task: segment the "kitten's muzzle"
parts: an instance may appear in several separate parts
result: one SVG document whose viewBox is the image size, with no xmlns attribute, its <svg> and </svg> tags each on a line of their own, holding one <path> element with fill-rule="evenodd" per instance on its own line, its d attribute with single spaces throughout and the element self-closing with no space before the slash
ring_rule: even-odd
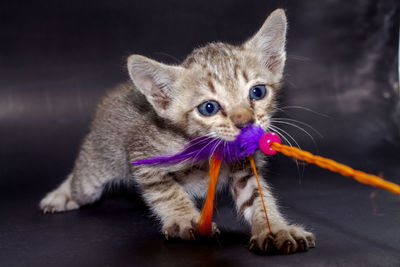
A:
<svg viewBox="0 0 400 267">
<path fill-rule="evenodd" d="M 233 123 L 237 128 L 241 129 L 254 123 L 253 113 L 249 109 L 245 108 L 238 108 L 234 110 L 230 116 L 230 118 Z"/>
</svg>

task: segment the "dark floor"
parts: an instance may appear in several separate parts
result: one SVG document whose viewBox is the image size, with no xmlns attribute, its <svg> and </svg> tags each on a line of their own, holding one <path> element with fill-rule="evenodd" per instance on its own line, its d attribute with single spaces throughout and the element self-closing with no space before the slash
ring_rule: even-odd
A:
<svg viewBox="0 0 400 267">
<path fill-rule="evenodd" d="M 356 182 L 313 166 L 297 167 L 292 160 L 279 156 L 272 160 L 268 178 L 280 202 L 283 211 L 291 221 L 302 224 L 317 235 L 317 247 L 306 252 L 285 256 L 259 256 L 247 251 L 248 229 L 235 218 L 229 196 L 219 196 L 216 220 L 222 230 L 219 240 L 204 240 L 197 242 L 166 242 L 159 232 L 159 226 L 132 188 L 117 190 L 97 204 L 74 212 L 44 216 L 36 206 L 44 194 L 56 186 L 70 170 L 82 139 L 86 132 L 96 103 L 106 90 L 128 78 L 125 68 L 125 58 L 132 53 L 139 53 L 169 63 L 182 59 L 194 47 L 216 40 L 238 43 L 253 34 L 272 10 L 278 7 L 286 8 L 289 22 L 287 73 L 281 101 L 287 114 L 280 114 L 311 125 L 320 133 L 303 124 L 298 124 L 309 132 L 314 141 L 298 127 L 282 127 L 294 137 L 302 148 L 327 156 L 399 183 L 400 126 L 398 68 L 398 38 L 399 4 L 395 1 L 223 1 L 129 1 L 97 1 L 92 3 L 79 1 L 1 1 L 0 7 L 0 266 L 199 266 L 210 265 L 233 266 L 257 266 L 267 264 L 274 266 L 400 266 L 400 200 L 398 196 Z"/>
<path fill-rule="evenodd" d="M 166 241 L 159 232 L 157 222 L 150 218 L 148 211 L 137 198 L 126 195 L 107 199 L 96 205 L 74 212 L 52 215 L 44 215 L 36 208 L 38 200 L 46 190 L 38 191 L 25 196 L 15 193 L 7 195 L 2 202 L 1 239 L 0 257 L 2 266 L 200 266 L 208 265 L 237 266 L 258 266 L 264 264 L 278 266 L 400 266 L 400 241 L 399 237 L 400 205 L 398 197 L 386 192 L 361 185 L 340 176 L 309 167 L 301 181 L 295 169 L 292 165 L 287 173 L 275 173 L 270 181 L 278 194 L 283 211 L 293 222 L 303 224 L 317 235 L 317 246 L 305 253 L 299 253 L 287 256 L 258 256 L 248 251 L 246 247 L 249 236 L 245 225 L 238 223 L 228 199 L 220 199 L 216 221 L 223 231 L 218 240 L 191 242 Z M 399 177 L 400 171 L 390 172 Z"/>
</svg>

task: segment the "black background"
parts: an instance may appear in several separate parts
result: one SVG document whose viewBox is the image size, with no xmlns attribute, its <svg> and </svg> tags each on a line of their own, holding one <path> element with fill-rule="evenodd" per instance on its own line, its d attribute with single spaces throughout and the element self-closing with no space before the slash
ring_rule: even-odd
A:
<svg viewBox="0 0 400 267">
<path fill-rule="evenodd" d="M 77 266 L 164 265 L 185 266 L 208 265 L 259 265 L 263 264 L 308 266 L 349 265 L 400 266 L 400 204 L 397 196 L 355 182 L 312 166 L 297 166 L 292 160 L 279 156 L 272 160 L 268 179 L 275 189 L 283 211 L 291 221 L 301 223 L 316 233 L 318 247 L 307 252 L 288 256 L 257 256 L 247 251 L 248 228 L 235 219 L 232 204 L 227 196 L 221 195 L 216 219 L 223 231 L 219 241 L 191 243 L 164 241 L 158 230 L 158 225 L 133 189 L 119 189 L 99 203 L 74 212 L 44 216 L 36 207 L 41 197 L 59 183 L 71 169 L 81 141 L 87 131 L 96 103 L 107 90 L 128 79 L 124 61 L 132 53 L 142 54 L 167 63 L 178 63 L 194 48 L 212 41 L 223 41 L 239 44 L 256 32 L 271 11 L 278 7 L 286 9 L 289 22 L 285 84 L 282 93 L 282 106 L 286 107 L 286 114 L 277 114 L 311 124 L 319 133 L 300 123 L 314 139 L 295 127 L 280 125 L 306 150 L 330 157 L 368 172 L 379 174 L 395 182 L 400 182 L 399 158 L 399 132 L 400 126 L 398 68 L 399 4 L 395 1 L 197 1 L 1 1 L 0 6 L 0 255 L 0 266 Z"/>
</svg>

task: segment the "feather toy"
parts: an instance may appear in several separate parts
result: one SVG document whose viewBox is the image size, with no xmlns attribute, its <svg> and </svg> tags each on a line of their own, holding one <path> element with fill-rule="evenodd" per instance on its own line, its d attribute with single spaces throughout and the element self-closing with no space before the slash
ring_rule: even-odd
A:
<svg viewBox="0 0 400 267">
<path fill-rule="evenodd" d="M 269 230 L 271 232 L 266 206 L 264 202 L 258 175 L 252 154 L 253 155 L 258 149 L 267 155 L 272 156 L 279 152 L 283 154 L 318 166 L 341 174 L 345 176 L 353 178 L 359 182 L 377 187 L 382 188 L 396 194 L 400 194 L 400 186 L 377 176 L 353 169 L 348 166 L 326 158 L 309 153 L 300 149 L 282 144 L 280 138 L 277 134 L 270 132 L 264 133 L 263 129 L 259 126 L 249 126 L 242 129 L 240 133 L 234 141 L 228 142 L 213 138 L 207 137 L 201 137 L 193 140 L 180 152 L 174 155 L 157 157 L 130 162 L 133 164 L 173 164 L 188 160 L 195 162 L 210 158 L 209 183 L 206 200 L 203 206 L 198 224 L 196 229 L 198 234 L 203 235 L 212 235 L 212 224 L 213 206 L 217 181 L 220 168 L 222 162 L 233 163 L 248 157 L 253 171 L 256 178 L 266 218 L 266 222 Z"/>
</svg>

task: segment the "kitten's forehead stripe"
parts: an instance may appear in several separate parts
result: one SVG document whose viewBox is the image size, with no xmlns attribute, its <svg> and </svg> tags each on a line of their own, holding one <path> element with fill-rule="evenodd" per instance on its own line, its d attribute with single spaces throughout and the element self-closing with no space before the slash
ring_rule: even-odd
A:
<svg viewBox="0 0 400 267">
<path fill-rule="evenodd" d="M 210 89 L 214 94 L 214 90 L 225 95 L 231 95 L 236 99 L 239 95 L 233 96 L 236 94 L 248 83 L 255 79 L 258 76 L 262 75 L 263 71 L 257 63 L 257 59 L 252 54 L 245 51 L 242 46 L 238 47 L 222 43 L 212 43 L 194 50 L 182 64 L 186 69 L 192 69 L 200 67 L 202 71 L 206 73 L 207 79 L 203 81 Z M 220 86 L 216 86 L 217 82 Z M 249 90 L 249 88 L 244 89 Z"/>
<path fill-rule="evenodd" d="M 217 92 L 215 90 L 215 88 L 212 81 L 210 79 L 208 82 L 208 85 L 212 93 L 213 93 Z"/>
<path fill-rule="evenodd" d="M 246 70 L 242 70 L 242 75 L 246 83 L 250 82 L 249 81 L 249 78 L 247 74 Z"/>
<path fill-rule="evenodd" d="M 234 76 L 236 80 L 238 77 L 238 72 L 239 66 L 236 62 L 234 68 Z"/>
</svg>

